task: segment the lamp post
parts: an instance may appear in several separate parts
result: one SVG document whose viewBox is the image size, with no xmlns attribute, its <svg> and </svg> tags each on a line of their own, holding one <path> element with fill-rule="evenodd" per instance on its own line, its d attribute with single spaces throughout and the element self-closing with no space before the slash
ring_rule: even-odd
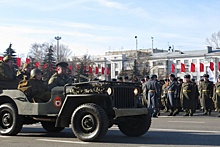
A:
<svg viewBox="0 0 220 147">
<path fill-rule="evenodd" d="M 54 38 L 57 40 L 57 64 L 59 61 L 59 41 L 61 38 L 62 37 L 58 36 Z"/>
<path fill-rule="evenodd" d="M 152 41 L 152 51 L 153 49 L 153 38 L 155 37 L 151 37 Z"/>
<path fill-rule="evenodd" d="M 138 43 L 137 36 L 135 36 L 136 42 L 136 58 L 138 57 L 137 53 L 138 54 L 137 52 L 138 48 Z"/>
</svg>

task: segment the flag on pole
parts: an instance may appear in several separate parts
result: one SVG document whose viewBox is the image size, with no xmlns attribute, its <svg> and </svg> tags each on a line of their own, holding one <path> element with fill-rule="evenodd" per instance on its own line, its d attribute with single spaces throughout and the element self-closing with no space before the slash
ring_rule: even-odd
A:
<svg viewBox="0 0 220 147">
<path fill-rule="evenodd" d="M 105 74 L 105 69 L 106 68 L 102 67 L 102 74 Z"/>
<path fill-rule="evenodd" d="M 175 71 L 175 64 L 172 64 L 171 71 L 173 74 Z"/>
<path fill-rule="evenodd" d="M 39 68 L 39 62 L 36 62 L 35 64 L 36 68 Z"/>
<path fill-rule="evenodd" d="M 28 58 L 26 58 L 26 63 L 29 64 L 30 63 L 30 59 Z"/>
<path fill-rule="evenodd" d="M 210 70 L 213 71 L 214 71 L 214 62 L 210 62 Z"/>
<path fill-rule="evenodd" d="M 181 63 L 181 72 L 185 72 L 185 64 Z"/>
<path fill-rule="evenodd" d="M 200 63 L 200 72 L 204 72 L 204 64 L 202 63 Z"/>
<path fill-rule="evenodd" d="M 191 72 L 195 72 L 195 64 L 193 63 L 191 63 Z"/>
<path fill-rule="evenodd" d="M 99 72 L 98 66 L 97 68 L 96 66 L 95 73 L 96 74 L 100 73 Z"/>
<path fill-rule="evenodd" d="M 21 65 L 21 58 L 16 58 L 16 63 L 19 68 Z"/>
<path fill-rule="evenodd" d="M 106 68 L 106 74 L 109 75 L 110 73 L 110 69 L 108 68 Z"/>
<path fill-rule="evenodd" d="M 93 67 L 89 66 L 89 74 L 92 74 L 93 73 L 92 68 Z"/>
<path fill-rule="evenodd" d="M 218 69 L 220 72 L 220 62 L 218 62 Z"/>
<path fill-rule="evenodd" d="M 4 58 L 0 56 L 0 61 L 4 60 L 2 59 Z"/>
</svg>

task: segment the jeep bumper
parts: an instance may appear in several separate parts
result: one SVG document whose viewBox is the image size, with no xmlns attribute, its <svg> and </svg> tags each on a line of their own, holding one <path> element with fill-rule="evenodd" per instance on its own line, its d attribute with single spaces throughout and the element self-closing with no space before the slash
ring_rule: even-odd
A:
<svg viewBox="0 0 220 147">
<path fill-rule="evenodd" d="M 119 109 L 115 108 L 113 109 L 115 113 L 115 117 L 131 116 L 137 115 L 141 115 L 148 114 L 148 109 L 146 108 L 129 108 Z"/>
</svg>

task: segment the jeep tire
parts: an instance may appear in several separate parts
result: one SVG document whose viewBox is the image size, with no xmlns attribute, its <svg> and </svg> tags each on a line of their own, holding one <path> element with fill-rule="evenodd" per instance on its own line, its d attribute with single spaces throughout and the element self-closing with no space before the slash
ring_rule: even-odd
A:
<svg viewBox="0 0 220 147">
<path fill-rule="evenodd" d="M 0 134 L 3 135 L 14 135 L 18 134 L 21 130 L 23 125 L 23 117 L 19 115 L 18 116 L 18 112 L 16 108 L 13 104 L 9 103 L 5 103 L 5 104 L 0 105 Z"/>
<path fill-rule="evenodd" d="M 141 115 L 139 116 L 134 116 L 125 118 L 123 122 L 122 120 L 118 125 L 120 131 L 127 136 L 134 137 L 138 137 L 143 135 L 149 130 L 151 123 L 151 119 L 150 115 Z"/>
<path fill-rule="evenodd" d="M 71 125 L 73 132 L 77 138 L 83 141 L 97 141 L 101 139 L 101 138 L 105 136 L 108 130 L 109 122 L 107 115 L 103 108 L 95 104 L 91 103 L 86 103 L 88 104 L 83 104 L 76 108 L 72 115 L 71 120 Z"/>
<path fill-rule="evenodd" d="M 55 127 L 55 122 L 47 122 L 43 121 L 45 122 L 41 122 L 43 128 L 48 132 L 60 132 L 66 128 L 62 127 Z"/>
</svg>

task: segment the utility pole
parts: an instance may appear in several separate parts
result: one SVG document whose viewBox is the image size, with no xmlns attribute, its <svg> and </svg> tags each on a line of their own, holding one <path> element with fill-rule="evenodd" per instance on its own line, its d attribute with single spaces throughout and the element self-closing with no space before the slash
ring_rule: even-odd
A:
<svg viewBox="0 0 220 147">
<path fill-rule="evenodd" d="M 152 41 L 152 51 L 153 49 L 153 41 L 154 37 L 151 37 Z"/>
<path fill-rule="evenodd" d="M 135 36 L 136 42 L 136 60 L 138 57 L 138 51 L 137 53 L 138 47 L 138 43 L 137 36 Z"/>
<path fill-rule="evenodd" d="M 58 36 L 54 38 L 57 40 L 57 64 L 59 61 L 59 41 L 61 38 L 62 37 Z"/>
</svg>

